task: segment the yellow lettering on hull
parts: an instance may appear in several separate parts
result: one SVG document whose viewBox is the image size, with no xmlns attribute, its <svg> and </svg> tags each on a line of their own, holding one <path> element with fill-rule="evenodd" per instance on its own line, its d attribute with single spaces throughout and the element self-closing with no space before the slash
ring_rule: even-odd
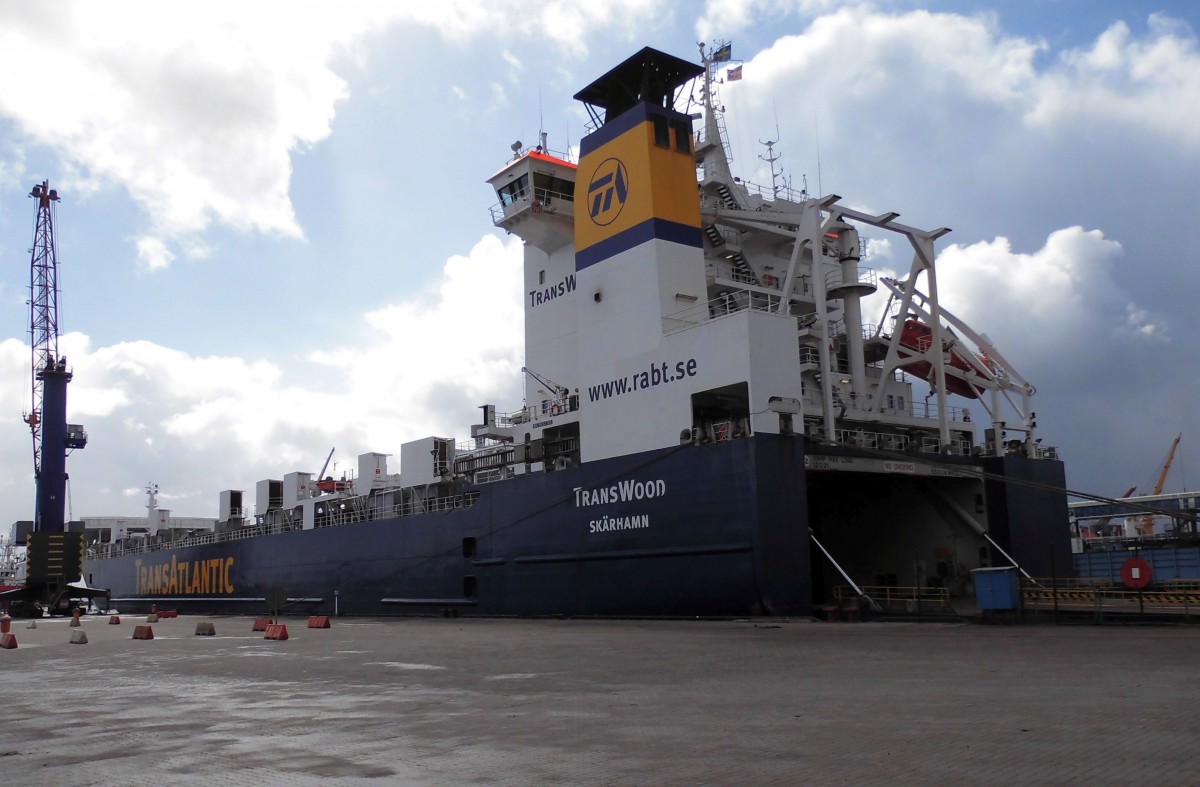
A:
<svg viewBox="0 0 1200 787">
<path fill-rule="evenodd" d="M 144 559 L 136 559 L 134 569 L 138 595 L 186 596 L 191 595 L 233 594 L 235 590 L 233 579 L 234 558 L 230 557 L 191 561 L 181 561 L 173 553 L 169 559 L 164 558 L 152 563 Z"/>
</svg>

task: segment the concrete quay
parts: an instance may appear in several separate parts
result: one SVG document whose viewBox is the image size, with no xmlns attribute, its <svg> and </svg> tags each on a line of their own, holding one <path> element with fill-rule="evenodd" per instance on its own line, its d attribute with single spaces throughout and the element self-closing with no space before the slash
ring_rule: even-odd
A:
<svg viewBox="0 0 1200 787">
<path fill-rule="evenodd" d="M 66 620 L 12 621 L 18 649 L 0 651 L 0 782 L 13 785 L 642 784 L 1149 784 L 1200 784 L 1200 669 L 1196 668 L 1200 626 L 989 626 L 936 623 L 821 623 L 804 620 L 639 621 L 470 619 L 334 619 L 330 629 L 307 629 L 305 618 L 283 618 L 290 639 L 275 642 L 252 630 L 253 618 L 181 616 L 152 623 L 154 640 L 132 640 L 133 631 L 146 617 L 123 617 L 117 626 L 101 615 L 71 629 Z M 200 621 L 212 622 L 217 636 L 195 636 Z M 69 644 L 71 631 L 85 631 L 88 644 Z"/>
</svg>

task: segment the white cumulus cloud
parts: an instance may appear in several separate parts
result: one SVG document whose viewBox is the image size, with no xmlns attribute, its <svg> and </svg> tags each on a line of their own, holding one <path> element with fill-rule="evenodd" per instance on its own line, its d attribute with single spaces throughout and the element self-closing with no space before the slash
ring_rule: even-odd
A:
<svg viewBox="0 0 1200 787">
<path fill-rule="evenodd" d="M 121 491 L 153 480 L 196 515 L 212 515 L 220 489 L 253 490 L 255 481 L 295 470 L 316 471 L 332 446 L 343 469 L 353 466 L 357 454 L 370 451 L 398 454 L 402 442 L 431 435 L 467 439 L 469 426 L 479 419 L 478 406 L 489 402 L 510 410 L 519 406 L 523 357 L 522 250 L 521 240 L 488 235 L 467 253 L 447 260 L 440 280 L 431 288 L 363 316 L 357 342 L 320 351 L 289 371 L 268 360 L 223 356 L 199 357 L 148 341 L 131 341 L 95 348 L 88 336 L 74 332 L 61 337 L 60 348 L 76 373 L 69 392 L 69 419 L 88 428 L 91 443 L 69 461 L 73 478 L 88 480 L 73 499 L 75 516 L 128 512 Z M 29 347 L 12 338 L 0 343 L 3 390 L 9 402 L 28 400 Z M 0 461 L 10 467 L 32 466 L 31 442 L 17 406 L 0 413 Z M 31 479 L 20 475 L 0 481 L 0 493 L 7 493 L 11 519 L 27 518 L 32 499 Z"/>
</svg>

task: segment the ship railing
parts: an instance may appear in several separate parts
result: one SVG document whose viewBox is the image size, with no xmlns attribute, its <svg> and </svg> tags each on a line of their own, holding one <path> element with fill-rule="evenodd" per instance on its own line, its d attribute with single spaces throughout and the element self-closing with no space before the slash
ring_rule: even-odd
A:
<svg viewBox="0 0 1200 787">
<path fill-rule="evenodd" d="M 515 411 L 509 412 L 497 412 L 495 415 L 495 425 L 498 427 L 509 427 L 532 421 L 536 414 L 536 408 L 528 406 Z"/>
<path fill-rule="evenodd" d="M 938 410 L 936 403 L 928 402 L 915 403 L 889 393 L 889 399 L 879 411 L 890 415 L 905 416 L 932 422 L 938 419 Z M 865 412 L 874 400 L 874 394 L 867 394 L 865 405 L 857 406 L 860 399 L 835 385 L 835 403 L 839 409 L 844 405 L 847 412 Z M 948 420 L 954 423 L 971 424 L 970 409 L 951 405 L 947 410 Z M 806 345 L 799 349 L 800 364 L 819 365 L 819 349 Z M 806 393 L 801 399 L 807 413 L 819 412 L 823 405 L 818 393 Z M 845 363 L 840 361 L 834 364 L 836 373 L 844 374 L 848 371 Z M 1056 454 L 1057 448 L 1047 447 L 1047 453 Z M 994 447 L 994 444 L 984 444 L 984 448 Z"/>
<path fill-rule="evenodd" d="M 530 406 L 510 413 L 497 413 L 495 421 L 497 426 L 504 427 L 509 427 L 531 422 L 538 416 L 538 408 Z"/>
<path fill-rule="evenodd" d="M 972 455 L 974 446 L 972 441 L 965 439 L 954 437 L 947 441 L 942 441 L 938 435 L 922 435 L 918 451 L 925 453 L 934 453 L 967 456 Z"/>
<path fill-rule="evenodd" d="M 88 557 L 101 559 L 177 548 L 229 542 L 301 529 L 301 524 L 285 517 L 276 521 L 243 526 L 219 532 L 207 533 L 173 541 L 163 541 L 156 539 L 144 539 L 118 544 L 107 544 L 97 548 L 89 548 Z M 369 508 L 351 506 L 331 512 L 320 519 L 319 527 L 341 526 L 363 521 L 473 507 L 480 493 L 472 490 L 466 493 L 433 497 L 422 500 L 410 500 L 396 505 L 375 505 Z"/>
<path fill-rule="evenodd" d="M 864 323 L 860 325 L 861 335 L 865 342 L 878 338 L 888 338 L 880 335 L 880 326 L 872 323 Z M 829 321 L 829 335 L 833 337 L 848 333 L 847 326 L 844 319 L 838 319 Z"/>
<path fill-rule="evenodd" d="M 1051 460 L 1057 460 L 1059 457 L 1057 446 L 1044 446 L 1040 444 L 1037 444 L 1035 450 L 1036 458 Z"/>
<path fill-rule="evenodd" d="M 998 445 L 1002 455 L 1025 455 L 1026 451 L 1025 442 L 1021 440 L 1010 440 Z M 1057 460 L 1059 457 L 1057 446 L 1044 446 L 1039 443 L 1035 443 L 1034 450 L 1034 459 Z M 992 440 L 981 444 L 984 455 L 993 456 L 997 455 L 998 444 Z M 963 419 L 969 421 L 968 417 Z"/>
<path fill-rule="evenodd" d="M 771 273 L 764 273 L 760 276 L 750 269 L 740 267 L 726 260 L 714 262 L 709 274 L 752 287 L 774 290 L 780 292 L 783 288 L 783 278 Z M 804 295 L 811 295 L 811 278 L 804 275 L 797 275 L 793 282 L 792 292 Z"/>
<path fill-rule="evenodd" d="M 743 269 L 736 266 L 730 266 L 729 273 L 729 278 L 733 281 L 744 284 L 753 285 L 757 286 L 759 283 L 757 278 L 752 271 Z"/>
<path fill-rule="evenodd" d="M 870 268 L 858 268 L 857 278 L 847 279 L 842 270 L 831 271 L 825 276 L 827 290 L 832 290 L 840 287 L 860 285 L 874 289 L 878 288 L 878 276 L 875 270 Z"/>
<path fill-rule="evenodd" d="M 663 320 L 663 329 L 666 334 L 675 333 L 695 326 L 702 323 L 745 311 L 777 312 L 782 296 L 772 294 L 749 291 L 731 291 L 723 294 L 706 302 L 702 302 L 666 316 Z"/>
<path fill-rule="evenodd" d="M 896 443 L 896 441 L 885 441 L 886 437 L 894 436 L 879 432 L 867 431 L 859 429 L 836 429 L 835 434 L 838 443 L 851 446 L 872 449 L 884 449 L 885 442 Z M 904 441 L 905 449 L 909 443 Z M 902 448 L 893 450 L 906 450 Z"/>
<path fill-rule="evenodd" d="M 569 163 L 578 163 L 572 151 L 559 151 L 537 145 L 523 147 L 511 158 L 507 159 L 501 167 L 504 168 L 528 154 L 532 152 L 542 153 Z"/>
<path fill-rule="evenodd" d="M 480 437 L 462 441 L 458 441 L 455 446 L 455 460 L 481 452 L 485 452 L 489 449 L 495 449 L 502 446 L 512 447 L 512 442 L 489 437 Z M 497 416 L 497 425 L 499 425 L 499 419 Z"/>
<path fill-rule="evenodd" d="M 742 185 L 746 188 L 748 194 L 760 196 L 768 203 L 781 199 L 797 204 L 805 202 L 811 197 L 805 189 L 796 189 L 789 185 L 775 186 L 769 186 L 749 181 L 742 181 Z"/>
<path fill-rule="evenodd" d="M 402 517 L 425 513 L 434 513 L 472 507 L 479 496 L 479 492 L 469 492 L 464 494 L 432 497 L 432 498 L 406 500 L 389 506 L 382 506 L 374 508 L 371 513 L 370 519 L 377 519 L 398 516 Z"/>
<path fill-rule="evenodd" d="M 975 446 L 971 440 L 957 437 L 943 443 L 936 434 L 914 435 L 891 432 L 849 428 L 840 428 L 834 430 L 834 438 L 837 444 L 860 448 L 893 452 L 911 452 L 968 456 L 973 455 Z M 806 425 L 806 433 L 812 438 L 819 441 L 824 439 L 825 432 L 824 427 L 819 421 L 813 420 Z"/>
<path fill-rule="evenodd" d="M 279 522 L 268 524 L 247 525 L 219 532 L 210 532 L 191 536 L 177 540 L 163 540 L 151 538 L 138 539 L 117 544 L 108 544 L 89 550 L 89 556 L 99 558 L 117 557 L 133 554 L 141 554 L 166 549 L 187 547 L 228 542 L 296 529 L 296 525 L 289 522 Z"/>
<path fill-rule="evenodd" d="M 498 226 L 516 213 L 529 209 L 538 212 L 554 214 L 561 213 L 568 217 L 573 216 L 574 194 L 537 187 L 532 189 L 526 188 L 502 199 L 489 209 L 494 225 Z"/>
<path fill-rule="evenodd" d="M 939 409 L 936 403 L 927 400 L 919 403 L 915 402 L 909 402 L 908 409 L 908 414 L 918 418 L 933 419 L 938 418 Z M 957 406 L 948 406 L 947 411 L 948 420 L 955 422 L 970 423 L 969 409 Z"/>
<path fill-rule="evenodd" d="M 1111 536 L 1085 536 L 1082 540 L 1085 551 L 1112 551 L 1131 550 L 1137 547 L 1149 547 L 1180 543 L 1194 543 L 1199 540 L 1195 534 L 1183 534 L 1182 538 L 1174 533 L 1162 533 L 1153 535 Z"/>
<path fill-rule="evenodd" d="M 495 424 L 500 427 L 510 427 L 574 411 L 579 409 L 579 399 L 572 395 L 565 395 L 557 398 L 546 399 L 536 405 L 531 405 L 511 413 L 496 413 Z"/>
</svg>

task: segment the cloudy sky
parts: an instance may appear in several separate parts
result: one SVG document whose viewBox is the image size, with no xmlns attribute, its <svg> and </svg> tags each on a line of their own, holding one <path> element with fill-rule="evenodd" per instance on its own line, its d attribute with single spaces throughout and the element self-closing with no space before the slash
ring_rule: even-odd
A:
<svg viewBox="0 0 1200 787">
<path fill-rule="evenodd" d="M 724 88 L 735 171 L 748 181 L 769 182 L 760 140 L 775 139 L 786 177 L 865 209 L 899 211 L 907 224 L 955 230 L 939 242 L 942 301 L 993 342 L 1036 387 L 1039 430 L 1067 461 L 1069 486 L 1103 495 L 1150 487 L 1175 433 L 1184 435 L 1167 491 L 1200 486 L 1195 301 L 1200 290 L 1200 10 L 1191 0 L 889 1 L 760 0 L 442 1 L 421 11 L 393 3 L 38 4 L 0 1 L 0 418 L 0 525 L 32 517 L 32 444 L 21 414 L 30 407 L 27 297 L 34 211 L 29 189 L 46 178 L 57 189 L 62 345 L 74 372 L 69 419 L 86 425 L 92 442 L 69 459 L 71 516 L 140 514 L 147 482 L 160 485 L 162 504 L 180 515 L 215 516 L 219 492 L 294 470 L 317 471 L 332 447 L 339 475 L 365 450 L 398 454 L 401 441 L 434 434 L 465 438 L 481 404 L 520 405 L 521 328 L 520 245 L 491 225 L 486 179 L 507 160 L 513 140 L 532 142 L 543 128 L 555 150 L 575 149 L 586 118 L 572 94 L 645 44 L 694 60 L 697 40 L 731 39 L 745 78 Z M 876 269 L 906 269 L 908 260 L 877 243 Z"/>
</svg>

